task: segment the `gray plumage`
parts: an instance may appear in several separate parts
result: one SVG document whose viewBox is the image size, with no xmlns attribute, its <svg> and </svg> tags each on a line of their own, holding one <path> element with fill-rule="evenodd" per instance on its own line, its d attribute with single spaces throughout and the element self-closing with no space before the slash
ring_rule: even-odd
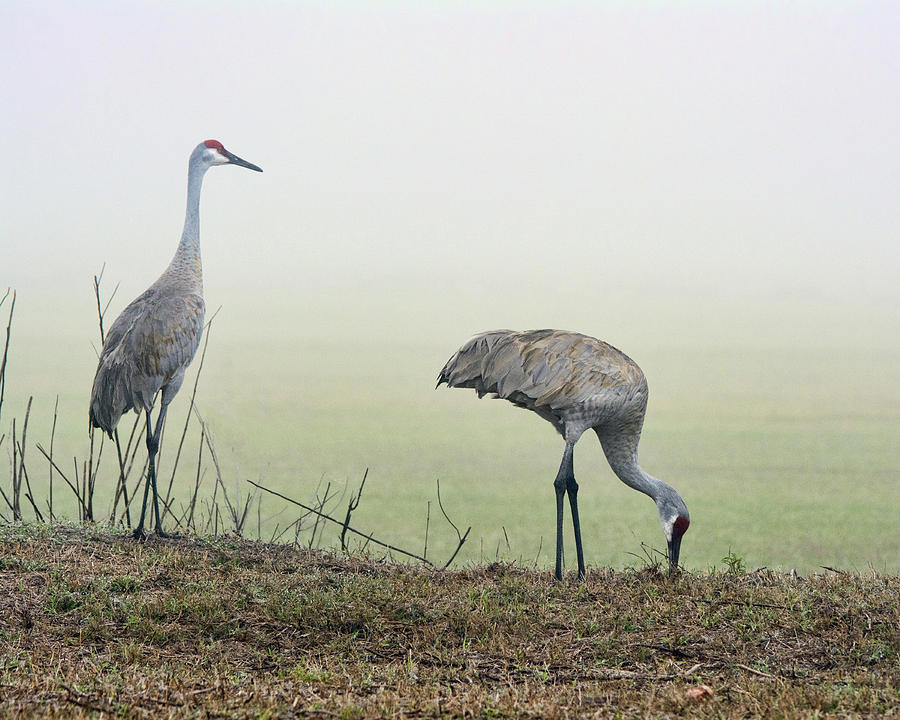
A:
<svg viewBox="0 0 900 720">
<path fill-rule="evenodd" d="M 656 502 L 660 519 L 668 545 L 670 567 L 677 568 L 681 538 L 689 525 L 689 514 L 683 501 L 674 488 L 642 471 L 637 460 L 638 446 L 648 399 L 648 386 L 643 372 L 628 356 L 607 343 L 579 333 L 546 329 L 529 331 L 498 330 L 478 334 L 465 343 L 447 362 L 438 377 L 438 384 L 475 389 L 479 397 L 490 394 L 532 411 L 552 424 L 565 440 L 566 446 L 558 475 L 554 483 L 557 499 L 557 543 L 556 576 L 562 578 L 562 497 L 568 492 L 573 517 L 580 578 L 585 574 L 577 508 L 577 493 L 572 460 L 574 445 L 586 430 L 594 429 L 612 469 L 625 484 L 648 495 Z"/>
<path fill-rule="evenodd" d="M 230 153 L 218 141 L 209 140 L 199 144 L 191 154 L 189 162 L 187 210 L 183 233 L 174 257 L 167 268 L 153 284 L 122 311 L 107 332 L 92 387 L 89 416 L 91 426 L 100 428 L 112 438 L 121 416 L 130 410 L 147 415 L 148 476 L 141 516 L 135 535 L 142 538 L 148 489 L 152 486 L 156 516 L 156 531 L 162 535 L 157 493 L 154 462 L 164 418 L 168 406 L 182 385 L 184 375 L 198 348 L 203 329 L 205 309 L 199 236 L 199 202 L 203 178 L 207 170 L 214 165 L 235 164 L 261 172 L 260 168 Z M 155 431 L 151 432 L 151 415 L 157 396 L 161 399 Z"/>
<path fill-rule="evenodd" d="M 91 424 L 112 436 L 120 417 L 133 408 L 138 413 L 151 410 L 160 391 L 165 394 L 161 401 L 167 406 L 180 387 L 187 367 L 193 358 L 201 339 L 205 308 L 201 290 L 174 289 L 165 273 L 158 281 L 126 307 L 109 329 L 101 354 L 92 390 L 90 416 Z"/>
</svg>

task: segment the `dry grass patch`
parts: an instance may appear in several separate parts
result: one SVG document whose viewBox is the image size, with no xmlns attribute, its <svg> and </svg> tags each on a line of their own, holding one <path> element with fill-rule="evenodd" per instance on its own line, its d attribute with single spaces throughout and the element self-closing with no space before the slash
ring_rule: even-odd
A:
<svg viewBox="0 0 900 720">
<path fill-rule="evenodd" d="M 831 573 L 802 580 L 770 572 L 664 575 L 653 569 L 621 572 L 593 569 L 586 584 L 556 584 L 549 574 L 500 565 L 441 573 L 389 562 L 241 541 L 185 539 L 138 544 L 118 533 L 67 528 L 6 527 L 0 530 L 0 713 L 8 716 L 291 717 L 718 717 L 896 716 L 900 681 L 900 578 Z M 714 692 L 688 692 L 703 684 Z"/>
</svg>

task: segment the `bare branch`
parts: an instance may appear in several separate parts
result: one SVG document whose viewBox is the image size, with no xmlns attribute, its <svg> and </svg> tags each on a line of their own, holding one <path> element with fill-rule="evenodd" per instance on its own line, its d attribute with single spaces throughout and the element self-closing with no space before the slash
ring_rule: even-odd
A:
<svg viewBox="0 0 900 720">
<path fill-rule="evenodd" d="M 58 403 L 59 397 L 57 393 L 55 401 L 54 412 L 52 424 L 50 443 L 50 457 L 52 458 L 58 414 Z M 53 479 L 54 469 L 51 463 L 49 474 L 49 505 L 48 503 L 50 521 L 53 522 L 55 519 L 53 511 Z"/>
<path fill-rule="evenodd" d="M 216 487 L 221 487 L 224 499 L 233 518 L 237 520 L 237 513 L 227 494 L 221 470 L 211 435 L 207 425 L 207 430 L 205 434 L 206 443 L 212 459 L 216 474 Z M 199 411 L 194 406 L 194 410 L 205 425 L 205 423 L 200 415 Z M 213 499 L 215 502 L 215 494 Z"/>
<path fill-rule="evenodd" d="M 105 342 L 104 319 L 108 309 L 119 288 L 119 283 L 116 286 L 104 306 L 101 301 L 100 287 L 105 269 L 105 261 L 101 268 L 99 275 L 94 275 L 94 289 L 98 316 L 101 345 Z"/>
<path fill-rule="evenodd" d="M 440 491 L 440 484 L 439 479 L 436 480 L 437 490 L 437 496 L 440 510 L 447 521 L 453 528 L 456 532 L 459 539 L 460 533 L 458 528 L 449 517 L 446 512 L 444 508 L 441 500 Z"/>
<path fill-rule="evenodd" d="M 316 498 L 318 502 L 318 506 L 314 511 L 316 515 L 308 546 L 311 550 L 316 544 L 317 533 L 321 541 L 321 534 L 319 531 L 321 517 L 327 503 L 331 496 L 331 484 L 329 481 L 326 486 L 324 495 L 320 500 L 317 488 Z"/>
<path fill-rule="evenodd" d="M 19 466 L 18 470 L 19 478 L 16 484 L 17 489 L 21 489 L 22 485 L 22 480 L 24 479 L 26 490 L 26 497 L 31 504 L 34 510 L 36 519 L 40 522 L 43 522 L 43 517 L 33 499 L 33 494 L 30 486 L 30 482 L 25 465 L 25 453 L 28 423 L 32 405 L 33 397 L 29 397 L 25 414 L 22 431 L 21 442 L 18 442 L 14 436 L 13 440 L 14 444 L 18 444 L 19 454 Z"/>
<path fill-rule="evenodd" d="M 5 377 L 11 333 L 11 327 L 16 298 L 16 292 L 12 290 L 12 297 L 6 330 L 6 335 L 2 360 L 0 360 L 0 415 L 2 415 L 2 409 L 6 383 Z M 1 306 L 9 295 L 10 290 L 8 288 L 0 303 Z"/>
<path fill-rule="evenodd" d="M 120 286 L 118 282 L 109 297 L 105 305 L 104 305 L 102 314 L 105 318 L 105 315 Z"/>
<path fill-rule="evenodd" d="M 105 267 L 105 262 L 101 269 L 99 276 L 95 275 L 93 279 L 94 288 L 99 324 L 101 345 L 105 343 L 105 333 L 103 324 L 104 316 L 100 295 L 100 283 Z"/>
<path fill-rule="evenodd" d="M 343 522 L 332 517 L 318 510 L 265 487 L 250 480 L 246 481 L 263 491 L 276 496 L 288 502 L 298 506 L 320 517 L 325 520 L 332 522 L 343 527 Z M 429 565 L 433 565 L 428 560 L 421 556 L 407 551 L 376 539 L 351 527 L 347 527 L 348 531 L 367 539 L 372 542 L 380 546 L 400 553 L 408 557 L 420 560 Z"/>
<path fill-rule="evenodd" d="M 203 449 L 206 433 L 206 428 L 205 423 L 201 421 L 201 435 L 199 447 L 195 484 L 189 507 L 189 513 L 187 521 L 187 527 L 196 533 L 196 527 L 194 523 L 194 518 L 195 510 L 199 488 L 202 477 L 201 473 Z"/>
<path fill-rule="evenodd" d="M 95 458 L 94 432 L 95 428 L 91 426 L 89 435 L 90 439 L 89 454 L 88 459 L 85 463 L 83 486 L 83 493 L 86 500 L 87 516 L 87 521 L 94 522 L 93 500 L 97 474 L 99 471 L 100 463 L 104 446 L 104 434 L 100 432 L 100 444 Z"/>
<path fill-rule="evenodd" d="M 345 538 L 350 521 L 352 512 L 358 507 L 366 480 L 368 473 L 368 468 L 366 468 L 364 474 L 364 475 L 355 498 L 351 496 L 342 530 L 340 535 L 341 547 L 343 551 L 347 552 L 347 547 L 345 542 Z"/>
<path fill-rule="evenodd" d="M 35 519 L 39 522 L 44 523 L 44 518 L 33 498 L 33 494 L 31 490 L 29 477 L 23 461 L 20 465 L 20 472 L 24 478 L 26 489 L 25 496 L 31 505 L 35 514 Z M 20 444 L 19 448 L 20 458 L 24 458 L 24 449 Z"/>
<path fill-rule="evenodd" d="M 279 527 L 277 523 L 275 529 L 273 532 L 270 542 L 274 543 L 280 541 L 281 537 L 285 534 L 292 528 L 299 525 L 302 518 L 298 518 L 292 522 L 279 532 Z"/>
<path fill-rule="evenodd" d="M 466 541 L 470 531 L 471 531 L 471 526 L 469 526 L 464 534 L 460 534 L 458 527 L 452 522 L 442 504 L 440 493 L 440 484 L 438 478 L 437 483 L 437 496 L 440 509 L 447 522 L 453 527 L 457 534 L 458 538 L 458 544 L 447 563 L 440 569 L 444 570 L 450 565 Z"/>
<path fill-rule="evenodd" d="M 20 494 L 21 486 L 17 468 L 18 466 L 18 458 L 17 454 L 18 448 L 18 444 L 16 440 L 16 418 L 12 419 L 12 458 L 11 462 L 12 488 L 12 501 L 13 521 L 22 521 L 20 505 Z"/>
<path fill-rule="evenodd" d="M 441 570 L 446 570 L 453 561 L 465 542 L 471 530 L 471 525 L 459 539 L 459 543 L 451 556 L 446 563 L 442 566 Z"/>
<path fill-rule="evenodd" d="M 426 524 L 424 546 L 423 557 L 427 557 L 428 542 L 430 523 L 430 517 L 431 501 L 427 501 L 427 505 Z"/>
<path fill-rule="evenodd" d="M 82 514 L 85 511 L 84 504 L 76 486 L 72 484 L 72 483 L 46 451 L 39 442 L 35 446 L 53 466 L 55 469 L 74 493 L 78 501 L 81 509 Z M 76 474 L 77 472 L 77 458 L 76 460 Z"/>
</svg>

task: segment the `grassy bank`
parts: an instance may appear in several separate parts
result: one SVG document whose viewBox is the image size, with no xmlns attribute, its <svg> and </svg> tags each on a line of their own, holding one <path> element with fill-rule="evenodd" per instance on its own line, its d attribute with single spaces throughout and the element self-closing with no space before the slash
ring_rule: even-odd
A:
<svg viewBox="0 0 900 720">
<path fill-rule="evenodd" d="M 496 564 L 440 573 L 378 560 L 239 541 L 185 539 L 137 544 L 118 533 L 62 528 L 19 527 L 0 528 L 1 714 L 9 716 L 276 717 L 468 716 L 487 717 L 807 717 L 815 715 L 889 715 L 896 712 L 900 682 L 900 578 L 879 575 L 830 573 L 803 578 L 769 572 L 742 573 L 736 558 L 730 571 L 668 578 L 653 567 L 623 573 L 594 568 L 585 584 L 553 582 L 549 573 Z M 698 685 L 707 685 L 713 694 L 692 698 Z"/>
</svg>

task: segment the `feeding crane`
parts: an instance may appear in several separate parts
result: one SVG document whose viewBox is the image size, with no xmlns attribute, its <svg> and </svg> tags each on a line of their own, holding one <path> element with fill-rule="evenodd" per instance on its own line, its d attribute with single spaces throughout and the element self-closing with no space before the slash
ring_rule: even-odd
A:
<svg viewBox="0 0 900 720">
<path fill-rule="evenodd" d="M 453 355 L 440 372 L 437 384 L 475 389 L 479 397 L 490 394 L 532 411 L 551 423 L 566 441 L 563 457 L 554 484 L 556 496 L 556 578 L 562 581 L 563 530 L 563 496 L 568 495 L 574 528 L 579 578 L 583 580 L 585 573 L 573 463 L 574 446 L 586 429 L 593 429 L 598 437 L 611 468 L 624 484 L 649 496 L 655 501 L 668 548 L 667 554 L 671 571 L 678 567 L 681 540 L 691 521 L 686 505 L 674 488 L 646 473 L 638 464 L 638 446 L 648 398 L 648 387 L 644 374 L 636 363 L 619 350 L 600 340 L 574 332 L 546 329 L 522 332 L 509 330 L 488 331 L 474 336 Z"/>
<path fill-rule="evenodd" d="M 156 533 L 163 537 L 157 488 L 155 462 L 161 431 L 168 406 L 182 385 L 186 369 L 194 357 L 201 338 L 205 313 L 199 234 L 199 204 L 203 178 L 209 168 L 217 165 L 232 164 L 260 172 L 261 168 L 230 153 L 218 140 L 205 140 L 194 149 L 189 160 L 187 208 L 183 233 L 175 254 L 168 267 L 152 285 L 125 308 L 109 329 L 104 342 L 92 388 L 89 414 L 91 426 L 100 428 L 111 437 L 121 416 L 133 408 L 136 413 L 146 412 L 146 444 L 148 452 L 148 470 L 140 518 L 134 537 L 143 540 L 148 491 L 152 488 Z M 160 398 L 160 408 L 154 428 L 150 415 L 158 394 Z"/>
</svg>

